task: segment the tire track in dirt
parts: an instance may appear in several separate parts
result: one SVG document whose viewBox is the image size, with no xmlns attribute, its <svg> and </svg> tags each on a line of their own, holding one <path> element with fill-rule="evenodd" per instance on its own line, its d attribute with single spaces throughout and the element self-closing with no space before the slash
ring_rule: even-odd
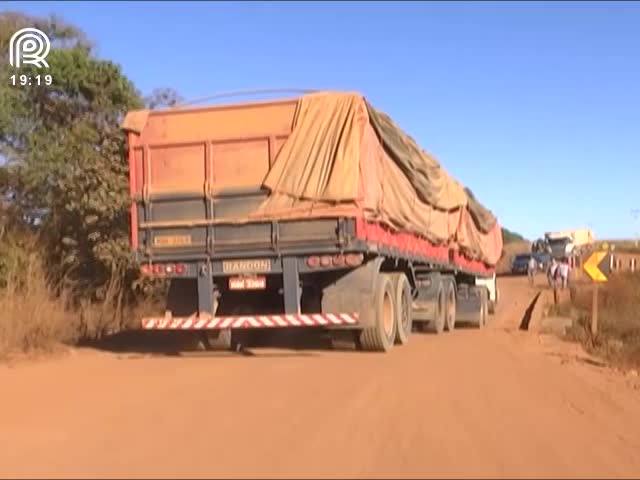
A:
<svg viewBox="0 0 640 480">
<path fill-rule="evenodd" d="M 99 478 L 248 477 L 334 477 L 347 478 L 416 477 L 537 477 L 542 478 L 599 477 L 633 478 L 640 476 L 640 404 L 637 394 L 607 370 L 576 361 L 563 362 L 556 354 L 574 356 L 577 347 L 519 329 L 522 316 L 535 293 L 522 278 L 500 278 L 502 302 L 487 329 L 463 329 L 444 335 L 413 334 L 407 347 L 395 348 L 388 354 L 328 351 L 314 345 L 299 351 L 288 348 L 253 348 L 253 355 L 138 356 L 134 359 L 84 348 L 62 360 L 0 368 L 4 408 L 0 410 L 0 477 L 56 476 L 60 478 L 95 477 Z"/>
</svg>

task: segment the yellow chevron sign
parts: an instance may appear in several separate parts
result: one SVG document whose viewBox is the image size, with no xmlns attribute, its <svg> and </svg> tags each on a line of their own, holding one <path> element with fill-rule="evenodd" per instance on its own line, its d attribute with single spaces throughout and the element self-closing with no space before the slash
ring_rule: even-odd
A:
<svg viewBox="0 0 640 480">
<path fill-rule="evenodd" d="M 610 254 L 606 251 L 597 251 L 592 253 L 583 265 L 583 269 L 592 280 L 596 282 L 605 282 L 609 280 L 607 276 L 610 272 Z"/>
</svg>

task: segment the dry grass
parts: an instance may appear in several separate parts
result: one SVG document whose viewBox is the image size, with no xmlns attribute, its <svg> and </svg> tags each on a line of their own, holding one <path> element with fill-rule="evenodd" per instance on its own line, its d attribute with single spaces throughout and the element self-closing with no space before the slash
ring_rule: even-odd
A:
<svg viewBox="0 0 640 480">
<path fill-rule="evenodd" d="M 52 351 L 58 344 L 77 341 L 79 331 L 77 317 L 68 313 L 66 307 L 66 295 L 55 295 L 46 281 L 42 265 L 36 254 L 30 254 L 18 264 L 9 267 L 5 272 L 5 285 L 0 291 L 0 357 L 6 357 L 13 353 L 30 353 L 36 351 Z"/>
<path fill-rule="evenodd" d="M 573 299 L 574 309 L 575 326 L 569 335 L 575 339 L 581 341 L 591 350 L 618 364 L 625 366 L 640 366 L 640 273 L 627 273 L 612 276 L 609 282 L 601 287 L 599 299 L 598 332 L 596 339 L 592 337 L 590 329 L 591 321 L 591 305 L 592 297 L 591 290 L 586 288 L 581 289 L 576 292 Z"/>
<path fill-rule="evenodd" d="M 5 235 L 0 237 L 0 359 L 19 354 L 45 353 L 54 351 L 62 344 L 73 344 L 80 340 L 97 339 L 125 328 L 144 311 L 152 308 L 152 295 L 140 295 L 135 305 L 124 305 L 125 286 L 122 272 L 115 271 L 100 293 L 100 298 L 83 298 L 71 294 L 73 285 L 62 287 L 62 281 L 54 284 L 47 280 L 47 274 L 35 238 Z"/>
</svg>

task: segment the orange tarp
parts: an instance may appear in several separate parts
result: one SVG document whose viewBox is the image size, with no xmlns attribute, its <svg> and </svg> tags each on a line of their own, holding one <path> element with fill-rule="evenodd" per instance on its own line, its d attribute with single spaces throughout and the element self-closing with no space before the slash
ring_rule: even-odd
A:
<svg viewBox="0 0 640 480">
<path fill-rule="evenodd" d="M 459 250 L 471 259 L 495 265 L 502 251 L 501 230 L 493 214 L 479 203 L 469 191 L 447 173 L 433 156 L 425 152 L 386 115 L 374 108 L 358 93 L 320 92 L 285 101 L 231 105 L 198 109 L 129 112 L 122 127 L 130 131 L 132 161 L 132 191 L 140 196 L 145 182 L 149 192 L 201 191 L 205 196 L 228 188 L 263 187 L 269 194 L 256 210 L 236 218 L 224 218 L 224 222 L 240 223 L 259 220 L 348 216 L 379 223 L 394 231 L 414 234 L 435 244 Z"/>
<path fill-rule="evenodd" d="M 272 193 L 253 215 L 253 219 L 350 215 L 363 215 L 367 220 L 380 222 L 396 230 L 417 234 L 437 244 L 446 244 L 460 249 L 470 257 L 494 265 L 499 258 L 502 248 L 502 238 L 500 229 L 492 214 L 471 197 L 461 184 L 448 175 L 434 158 L 419 150 L 413 141 L 389 125 L 385 125 L 387 138 L 407 146 L 405 157 L 391 159 L 369 116 L 370 109 L 363 98 L 359 94 L 321 93 L 303 96 L 299 101 L 292 132 L 280 151 L 273 166 L 262 183 Z"/>
</svg>

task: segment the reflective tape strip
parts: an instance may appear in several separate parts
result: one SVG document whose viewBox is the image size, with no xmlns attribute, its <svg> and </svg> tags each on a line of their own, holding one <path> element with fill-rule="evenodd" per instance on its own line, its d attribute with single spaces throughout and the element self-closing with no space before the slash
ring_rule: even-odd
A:
<svg viewBox="0 0 640 480">
<path fill-rule="evenodd" d="M 196 330 L 258 328 L 299 327 L 308 327 L 334 325 L 355 325 L 358 321 L 358 314 L 343 313 L 331 314 L 303 314 L 269 315 L 226 317 L 212 317 L 207 315 L 184 317 L 146 317 L 142 319 L 142 328 L 148 330 Z"/>
</svg>

